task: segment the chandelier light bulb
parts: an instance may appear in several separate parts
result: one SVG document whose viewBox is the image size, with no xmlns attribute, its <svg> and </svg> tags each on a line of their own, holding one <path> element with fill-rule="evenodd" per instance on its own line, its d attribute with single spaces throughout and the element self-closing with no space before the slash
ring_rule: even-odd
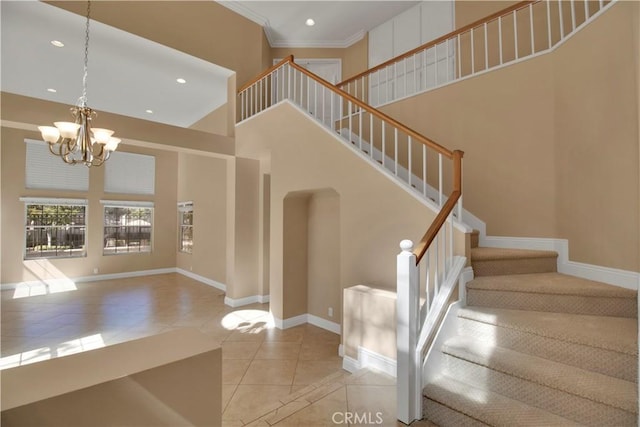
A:
<svg viewBox="0 0 640 427">
<path fill-rule="evenodd" d="M 92 128 L 93 137 L 94 137 L 97 143 L 102 144 L 106 144 L 114 133 L 115 132 L 109 129 L 96 128 Z"/>
<path fill-rule="evenodd" d="M 60 136 L 60 132 L 57 127 L 47 126 L 39 126 L 38 128 L 41 132 L 43 138 L 46 142 L 51 143 L 56 143 Z"/>
</svg>

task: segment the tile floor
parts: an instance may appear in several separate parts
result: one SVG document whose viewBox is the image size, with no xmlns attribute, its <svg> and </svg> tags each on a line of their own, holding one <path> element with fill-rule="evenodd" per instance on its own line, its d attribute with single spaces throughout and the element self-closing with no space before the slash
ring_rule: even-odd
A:
<svg viewBox="0 0 640 427">
<path fill-rule="evenodd" d="M 341 369 L 342 361 L 338 354 L 340 336 L 311 325 L 303 325 L 285 330 L 275 329 L 268 312 L 268 304 L 255 304 L 234 309 L 224 305 L 224 292 L 178 274 L 158 275 L 96 282 L 24 288 L 1 292 L 1 328 L 0 369 L 80 352 L 182 327 L 194 327 L 221 343 L 223 354 L 223 426 L 263 426 L 402 425 L 395 421 L 395 380 L 383 374 L 365 371 L 352 375 Z M 413 425 L 431 425 L 421 422 Z"/>
</svg>

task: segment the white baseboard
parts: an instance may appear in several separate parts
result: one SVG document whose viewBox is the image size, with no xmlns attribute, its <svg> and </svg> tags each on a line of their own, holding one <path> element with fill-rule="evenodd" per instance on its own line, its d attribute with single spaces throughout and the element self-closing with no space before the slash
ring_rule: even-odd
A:
<svg viewBox="0 0 640 427">
<path fill-rule="evenodd" d="M 353 373 L 361 369 L 370 369 L 382 372 L 395 378 L 397 374 L 396 360 L 387 357 L 359 346 L 358 351 L 358 360 L 354 359 L 348 356 L 343 356 L 343 369 Z"/>
<path fill-rule="evenodd" d="M 226 293 L 226 285 L 216 281 L 194 273 L 180 268 L 176 268 L 175 271 L 178 273 L 213 287 L 222 291 Z"/>
<path fill-rule="evenodd" d="M 640 273 L 636 272 L 577 262 L 569 260 L 569 244 L 567 239 L 538 238 L 504 237 L 484 236 L 480 235 L 480 245 L 485 247 L 506 248 L 556 251 L 558 254 L 558 272 L 565 274 L 605 283 L 612 285 L 634 290 L 638 290 L 640 285 Z"/>
<path fill-rule="evenodd" d="M 257 303 L 261 303 L 261 304 L 269 302 L 269 295 L 255 295 L 247 297 L 234 299 L 228 297 L 224 297 L 224 304 L 234 308 L 251 304 Z"/>
<path fill-rule="evenodd" d="M 341 328 L 340 324 L 333 322 L 317 316 L 311 314 L 307 314 L 307 322 L 313 325 L 329 331 L 339 335 L 341 334 Z"/>
<path fill-rule="evenodd" d="M 27 287 L 57 285 L 64 285 L 78 283 L 82 283 L 106 280 L 146 276 L 172 273 L 176 273 L 176 268 L 164 268 L 162 269 L 158 269 L 137 271 L 108 274 L 103 274 L 88 276 L 73 277 L 65 278 L 55 278 L 18 282 L 12 283 L 0 284 L 0 290 L 14 290 L 20 287 Z"/>
<path fill-rule="evenodd" d="M 274 321 L 277 328 L 282 329 L 286 329 L 308 323 L 339 335 L 341 334 L 341 326 L 338 324 L 311 314 L 306 313 L 293 317 L 285 319 L 274 318 Z"/>
</svg>

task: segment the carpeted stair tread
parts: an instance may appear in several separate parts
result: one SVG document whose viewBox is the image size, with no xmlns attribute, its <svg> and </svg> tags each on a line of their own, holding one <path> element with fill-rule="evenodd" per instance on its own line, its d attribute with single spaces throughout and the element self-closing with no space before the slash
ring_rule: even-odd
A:
<svg viewBox="0 0 640 427">
<path fill-rule="evenodd" d="M 637 291 L 607 284 L 558 273 L 534 273 L 530 274 L 505 275 L 497 276 L 481 276 L 467 283 L 467 289 L 490 290 L 513 292 L 521 292 L 564 295 L 571 295 L 616 298 L 637 298 Z"/>
<path fill-rule="evenodd" d="M 558 252 L 541 250 L 515 249 L 507 248 L 477 247 L 471 250 L 471 258 L 472 262 L 482 261 L 497 260 L 522 259 L 549 258 L 557 258 Z"/>
<path fill-rule="evenodd" d="M 464 414 L 469 417 L 489 425 L 532 426 L 567 426 L 580 425 L 567 419 L 537 408 L 490 391 L 474 387 L 447 376 L 441 376 L 426 384 L 424 394 L 427 398 Z"/>
<path fill-rule="evenodd" d="M 637 414 L 637 384 L 542 358 L 487 344 L 469 337 L 456 336 L 447 340 L 442 349 L 443 353 L 506 374 L 547 387 L 555 389 L 592 401 Z"/>
<path fill-rule="evenodd" d="M 637 357 L 638 353 L 638 329 L 637 320 L 632 318 L 611 317 L 528 311 L 480 307 L 467 307 L 459 310 L 458 317 L 540 336 L 613 351 Z"/>
</svg>

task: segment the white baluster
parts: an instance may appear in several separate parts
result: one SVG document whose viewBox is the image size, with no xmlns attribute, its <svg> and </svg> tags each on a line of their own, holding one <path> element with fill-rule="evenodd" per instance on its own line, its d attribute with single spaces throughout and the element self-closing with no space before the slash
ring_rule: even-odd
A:
<svg viewBox="0 0 640 427">
<path fill-rule="evenodd" d="M 382 120 L 381 122 L 382 138 L 382 142 L 381 140 L 382 146 L 382 166 L 385 167 L 386 163 L 386 148 L 385 144 L 386 138 L 386 126 L 384 120 Z"/>
<path fill-rule="evenodd" d="M 533 9 L 533 5 L 529 3 L 529 8 L 530 26 L 531 46 L 531 55 L 535 54 L 535 37 L 534 26 Z"/>
<path fill-rule="evenodd" d="M 397 177 L 398 175 L 398 128 L 394 128 L 394 152 L 395 168 L 394 172 Z"/>
<path fill-rule="evenodd" d="M 487 23 L 484 23 L 484 40 L 485 60 L 485 65 L 484 70 L 488 70 L 489 69 L 488 50 L 488 36 Z"/>
<path fill-rule="evenodd" d="M 361 90 L 362 94 L 362 98 L 363 102 L 367 102 L 367 100 L 365 96 L 365 77 L 363 76 L 361 80 L 362 84 Z"/>
<path fill-rule="evenodd" d="M 407 58 L 405 58 L 404 60 L 403 58 L 404 76 L 404 96 L 406 96 L 408 95 L 407 90 L 407 79 L 408 81 L 407 74 Z"/>
<path fill-rule="evenodd" d="M 408 135 L 407 138 L 408 159 L 408 181 L 410 188 L 412 184 L 412 139 L 410 135 Z"/>
<path fill-rule="evenodd" d="M 564 27 L 563 16 L 562 1 L 560 0 L 558 2 L 559 15 L 560 31 L 560 40 L 564 39 Z"/>
<path fill-rule="evenodd" d="M 551 19 L 550 8 L 550 1 L 552 0 L 546 0 L 545 3 L 546 3 L 547 19 L 547 23 L 548 43 L 548 48 L 551 49 L 552 45 Z"/>
<path fill-rule="evenodd" d="M 446 45 L 446 82 L 448 82 L 451 80 L 450 65 L 451 58 L 450 49 L 450 44 L 451 40 L 447 38 Z"/>
<path fill-rule="evenodd" d="M 423 179 L 423 194 L 426 198 L 427 194 L 427 148 L 425 144 L 422 144 L 422 159 L 423 165 L 422 163 Z"/>
<path fill-rule="evenodd" d="M 570 4 L 572 27 L 572 31 L 575 30 L 576 26 L 576 19 L 575 2 L 574 0 L 570 0 Z"/>
<path fill-rule="evenodd" d="M 352 140 L 352 113 L 351 115 L 352 107 L 352 101 L 349 100 L 348 103 L 348 119 L 349 141 L 351 144 Z"/>
<path fill-rule="evenodd" d="M 359 133 L 358 131 L 359 137 L 359 148 L 361 152 L 362 150 L 362 132 L 363 134 L 362 127 L 362 119 L 363 111 L 362 107 L 359 107 L 359 119 L 358 117 L 359 123 Z"/>
<path fill-rule="evenodd" d="M 471 49 L 471 75 L 475 74 L 475 58 L 474 49 L 475 51 L 474 42 L 474 29 L 473 27 L 470 31 Z"/>
<path fill-rule="evenodd" d="M 517 21 L 517 18 L 516 11 L 513 11 L 513 15 L 514 35 L 515 57 L 515 59 L 519 59 L 518 42 Z"/>
<path fill-rule="evenodd" d="M 584 0 L 585 18 L 585 23 L 589 18 L 589 6 L 588 1 L 590 0 Z"/>
<path fill-rule="evenodd" d="M 502 31 L 502 17 L 499 17 L 498 19 L 499 47 L 499 62 L 501 66 L 503 64 L 503 60 Z"/>
<path fill-rule="evenodd" d="M 438 154 L 439 172 L 439 207 L 442 208 L 443 204 L 443 164 L 442 166 L 443 162 L 442 154 L 440 153 Z"/>
<path fill-rule="evenodd" d="M 457 39 L 458 49 L 457 55 L 458 53 L 458 78 L 462 78 L 461 61 L 461 47 L 460 36 L 458 33 Z"/>
</svg>

